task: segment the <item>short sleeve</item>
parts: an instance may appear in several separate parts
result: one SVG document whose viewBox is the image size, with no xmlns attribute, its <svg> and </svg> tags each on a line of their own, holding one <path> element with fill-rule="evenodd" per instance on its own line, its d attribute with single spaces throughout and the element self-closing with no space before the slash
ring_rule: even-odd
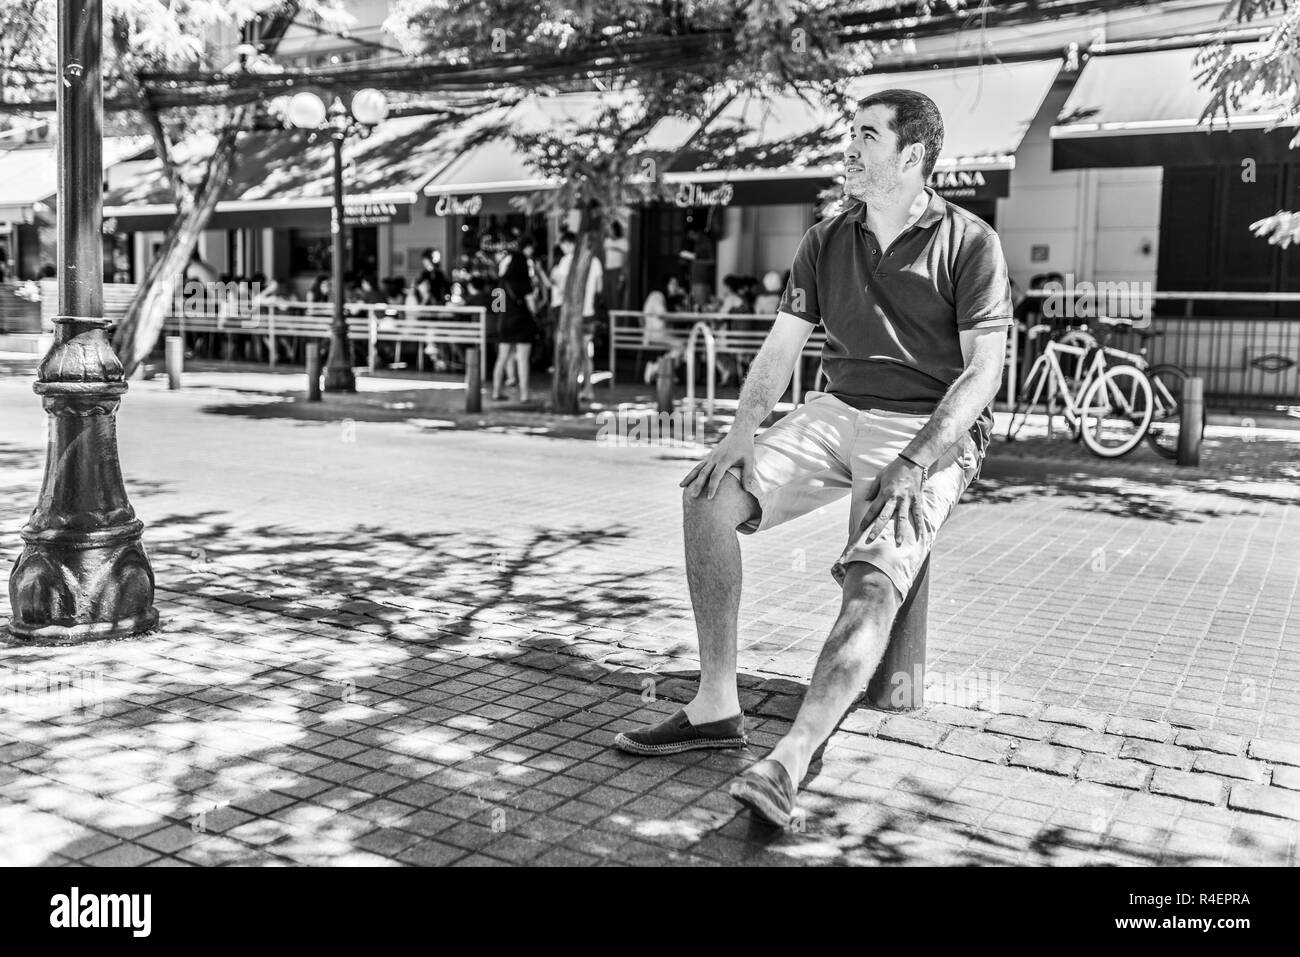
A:
<svg viewBox="0 0 1300 957">
<path fill-rule="evenodd" d="M 989 233 L 982 236 L 973 236 L 963 244 L 957 259 L 954 281 L 955 311 L 958 331 L 1012 325 L 1014 309 L 1008 269 L 1000 242 L 995 234 Z"/>
<path fill-rule="evenodd" d="M 820 239 L 815 227 L 805 233 L 796 251 L 792 264 L 790 276 L 780 301 L 778 312 L 789 313 L 814 325 L 820 324 L 821 317 L 817 294 L 817 261 L 820 248 Z"/>
</svg>

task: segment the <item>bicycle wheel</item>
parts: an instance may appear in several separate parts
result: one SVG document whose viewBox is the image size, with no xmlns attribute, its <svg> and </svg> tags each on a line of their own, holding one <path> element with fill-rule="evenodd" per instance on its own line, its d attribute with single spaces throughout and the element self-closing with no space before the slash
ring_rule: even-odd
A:
<svg viewBox="0 0 1300 957">
<path fill-rule="evenodd" d="M 1131 365 L 1111 366 L 1089 386 L 1079 404 L 1081 439 L 1096 455 L 1106 458 L 1115 458 L 1126 455 L 1142 441 L 1152 421 L 1153 404 L 1151 383 L 1144 372 Z"/>
<path fill-rule="evenodd" d="M 1181 421 L 1181 407 L 1185 382 L 1191 375 L 1177 365 L 1161 364 L 1147 370 L 1153 389 L 1153 418 L 1147 437 L 1148 442 L 1157 453 L 1169 459 L 1176 459 Z M 1203 411 L 1202 429 L 1206 423 Z"/>
</svg>

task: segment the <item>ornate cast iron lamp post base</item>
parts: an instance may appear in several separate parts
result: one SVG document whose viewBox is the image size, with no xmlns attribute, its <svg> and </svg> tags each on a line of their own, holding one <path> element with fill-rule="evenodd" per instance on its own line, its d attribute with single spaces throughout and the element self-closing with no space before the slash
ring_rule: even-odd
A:
<svg viewBox="0 0 1300 957">
<path fill-rule="evenodd" d="M 105 335 L 107 319 L 63 316 L 54 319 L 58 332 L 55 345 L 41 363 L 35 388 L 50 419 L 45 474 L 38 504 L 21 532 L 26 545 L 12 571 L 9 586 L 13 614 L 9 628 L 19 638 L 70 642 L 123 637 L 155 628 L 159 617 L 153 607 L 154 576 L 140 537 L 144 524 L 136 518 L 125 491 L 118 456 L 115 415 L 127 387 L 121 366 Z"/>
</svg>

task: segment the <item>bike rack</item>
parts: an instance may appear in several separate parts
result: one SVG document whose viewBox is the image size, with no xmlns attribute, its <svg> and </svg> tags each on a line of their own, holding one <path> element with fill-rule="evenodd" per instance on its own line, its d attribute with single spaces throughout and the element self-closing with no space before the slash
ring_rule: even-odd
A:
<svg viewBox="0 0 1300 957">
<path fill-rule="evenodd" d="M 706 407 L 705 426 L 711 425 L 714 415 L 715 395 L 716 339 L 713 331 L 705 321 L 699 321 L 693 325 L 687 339 L 685 354 L 687 382 L 686 401 L 693 410 L 695 403 L 695 346 L 698 334 L 703 334 L 706 354 Z"/>
</svg>

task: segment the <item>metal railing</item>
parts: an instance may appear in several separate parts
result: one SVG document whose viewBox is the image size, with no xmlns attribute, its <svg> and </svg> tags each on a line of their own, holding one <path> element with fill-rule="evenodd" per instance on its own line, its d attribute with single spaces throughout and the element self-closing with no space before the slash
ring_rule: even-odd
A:
<svg viewBox="0 0 1300 957">
<path fill-rule="evenodd" d="M 434 345 L 477 346 L 481 377 L 487 374 L 486 307 L 477 306 L 413 306 L 385 303 L 345 302 L 350 341 L 366 341 L 368 369 L 376 371 L 378 343 L 417 344 L 417 368 L 423 371 L 425 348 Z M 279 364 L 280 340 L 289 340 L 291 348 L 300 340 L 328 338 L 333 306 L 330 302 L 305 302 L 268 297 L 241 304 L 216 302 L 212 307 L 197 310 L 188 306 L 172 312 L 164 319 L 163 334 L 245 336 L 264 337 L 270 367 Z M 121 320 L 136 291 L 135 284 L 105 284 L 104 311 L 106 319 Z M 50 294 L 46 296 L 46 283 L 42 283 L 42 318 L 46 322 L 53 318 L 53 282 L 48 280 Z"/>
<path fill-rule="evenodd" d="M 718 354 L 753 356 L 760 350 L 776 318 L 775 314 L 678 312 L 657 314 L 634 310 L 611 310 L 610 315 L 609 358 L 611 372 L 610 385 L 615 385 L 618 352 L 656 352 L 682 356 L 687 370 L 687 403 L 695 403 L 694 365 L 697 352 L 702 348 L 705 354 L 706 416 L 711 420 L 713 413 Z M 801 358 L 820 358 L 826 334 L 819 328 L 814 330 L 801 353 Z M 792 377 L 792 399 L 797 404 L 803 400 L 803 362 L 797 362 Z"/>
<path fill-rule="evenodd" d="M 725 314 L 681 312 L 660 315 L 631 310 L 616 310 L 610 312 L 610 385 L 614 384 L 617 352 L 622 351 L 661 351 L 676 354 L 679 350 L 683 353 L 687 374 L 687 403 L 695 404 L 694 365 L 698 342 L 703 341 L 705 353 L 706 399 L 706 419 L 711 420 L 713 415 L 717 355 L 721 353 L 745 355 L 757 354 L 776 319 L 775 314 Z M 1008 403 L 1014 402 L 1016 384 L 1014 371 L 1018 358 L 1017 336 L 1008 336 L 1006 391 Z M 811 334 L 801 353 L 801 358 L 821 358 L 826 332 L 819 326 Z M 796 363 L 792 378 L 792 398 L 796 405 L 803 401 L 803 361 Z M 823 374 L 819 366 L 813 387 L 820 384 Z M 737 321 L 749 327 L 734 328 Z M 762 324 L 763 329 L 752 328 L 755 323 Z"/>
</svg>

